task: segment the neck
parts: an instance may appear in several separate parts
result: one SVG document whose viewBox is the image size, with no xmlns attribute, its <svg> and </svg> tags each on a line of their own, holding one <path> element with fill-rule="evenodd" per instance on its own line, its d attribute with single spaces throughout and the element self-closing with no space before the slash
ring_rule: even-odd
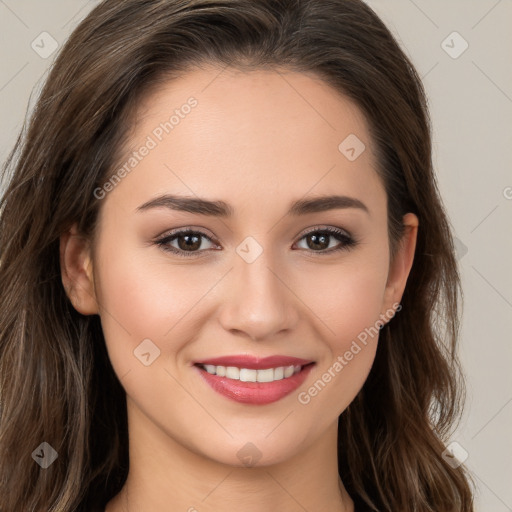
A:
<svg viewBox="0 0 512 512">
<path fill-rule="evenodd" d="M 189 512 L 226 512 L 239 509 L 245 512 L 295 512 L 299 510 L 328 510 L 332 512 L 353 512 L 353 503 L 338 475 L 337 464 L 337 424 L 333 424 L 315 444 L 304 448 L 286 461 L 259 467 L 236 467 L 223 464 L 195 453 L 160 429 L 129 401 L 128 406 L 128 416 L 130 439 L 130 468 L 128 478 L 121 492 L 107 504 L 106 512 L 163 512 L 169 510 L 181 510 Z"/>
</svg>

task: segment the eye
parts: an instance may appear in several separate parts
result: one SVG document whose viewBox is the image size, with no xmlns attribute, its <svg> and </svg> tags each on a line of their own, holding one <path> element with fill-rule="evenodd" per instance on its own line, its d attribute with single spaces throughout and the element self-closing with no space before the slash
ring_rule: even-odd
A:
<svg viewBox="0 0 512 512">
<path fill-rule="evenodd" d="M 341 229 L 333 227 L 315 227 L 302 236 L 300 241 L 306 240 L 306 245 L 305 249 L 312 253 L 329 254 L 342 250 L 348 250 L 358 244 L 357 241 L 345 231 Z M 167 251 L 182 257 L 194 257 L 213 247 L 204 247 L 203 240 L 204 239 L 218 249 L 210 237 L 201 231 L 188 228 L 184 230 L 180 230 L 166 234 L 155 242 L 158 246 Z"/>
<path fill-rule="evenodd" d="M 300 240 L 306 240 L 306 249 L 317 253 L 328 254 L 342 250 L 348 250 L 356 245 L 357 243 L 355 239 L 345 231 L 334 227 L 315 227 L 304 235 Z M 334 243 L 337 239 L 339 244 Z"/>
<path fill-rule="evenodd" d="M 204 248 L 203 239 L 204 239 L 213 244 L 211 238 L 201 231 L 187 229 L 168 234 L 154 242 L 163 249 L 179 256 L 188 257 L 193 256 L 197 253 L 202 252 L 208 248 Z M 177 248 L 175 245 L 171 245 L 176 242 Z"/>
</svg>

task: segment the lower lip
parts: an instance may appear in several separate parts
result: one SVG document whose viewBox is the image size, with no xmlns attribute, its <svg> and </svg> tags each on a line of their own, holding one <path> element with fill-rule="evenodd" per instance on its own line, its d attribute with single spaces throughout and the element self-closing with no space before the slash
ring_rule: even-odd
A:
<svg viewBox="0 0 512 512">
<path fill-rule="evenodd" d="M 301 368 L 301 371 L 288 378 L 266 383 L 256 382 L 246 382 L 213 375 L 197 366 L 194 367 L 200 374 L 203 379 L 216 391 L 220 394 L 234 401 L 248 404 L 259 405 L 268 404 L 280 400 L 295 390 L 305 381 L 314 364 L 310 364 Z"/>
</svg>

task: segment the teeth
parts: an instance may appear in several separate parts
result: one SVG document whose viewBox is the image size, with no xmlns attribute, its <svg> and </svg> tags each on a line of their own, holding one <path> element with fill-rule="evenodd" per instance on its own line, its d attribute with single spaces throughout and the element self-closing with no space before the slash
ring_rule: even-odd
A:
<svg viewBox="0 0 512 512">
<path fill-rule="evenodd" d="M 293 375 L 294 371 L 294 366 L 286 366 L 284 370 L 284 378 L 287 378 Z"/>
<path fill-rule="evenodd" d="M 253 369 L 241 368 L 230 366 L 230 367 L 210 365 L 203 365 L 203 367 L 207 372 L 211 374 L 235 380 L 239 380 L 243 382 L 271 382 L 285 378 L 289 378 L 296 373 L 300 372 L 302 367 L 299 365 L 293 365 L 282 367 L 263 369 Z"/>
<path fill-rule="evenodd" d="M 258 370 L 252 369 L 248 369 L 242 368 L 244 369 L 240 369 L 240 373 L 239 377 L 240 381 L 247 382 L 256 382 L 257 378 L 257 374 Z"/>
<path fill-rule="evenodd" d="M 226 367 L 226 375 L 224 375 L 228 378 L 236 380 L 239 380 L 240 376 L 240 369 L 236 367 Z"/>
<path fill-rule="evenodd" d="M 259 369 L 261 370 L 257 370 L 257 379 L 255 379 L 259 382 L 271 382 L 276 379 L 275 378 L 275 370 L 273 369 Z"/>
<path fill-rule="evenodd" d="M 274 380 L 280 380 L 284 378 L 284 367 L 274 368 Z"/>
</svg>

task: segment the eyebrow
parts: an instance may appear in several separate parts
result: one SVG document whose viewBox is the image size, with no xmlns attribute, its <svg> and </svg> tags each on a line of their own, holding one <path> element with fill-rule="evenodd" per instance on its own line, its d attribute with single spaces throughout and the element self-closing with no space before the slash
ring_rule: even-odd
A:
<svg viewBox="0 0 512 512">
<path fill-rule="evenodd" d="M 136 211 L 145 211 L 155 208 L 168 208 L 174 210 L 181 211 L 203 215 L 227 218 L 233 216 L 234 210 L 229 204 L 221 200 L 208 200 L 196 197 L 179 196 L 166 194 L 150 200 L 138 207 Z M 297 216 L 337 209 L 357 208 L 369 214 L 367 206 L 360 200 L 352 197 L 340 195 L 330 195 L 298 200 L 292 203 L 288 211 L 288 215 Z"/>
</svg>

